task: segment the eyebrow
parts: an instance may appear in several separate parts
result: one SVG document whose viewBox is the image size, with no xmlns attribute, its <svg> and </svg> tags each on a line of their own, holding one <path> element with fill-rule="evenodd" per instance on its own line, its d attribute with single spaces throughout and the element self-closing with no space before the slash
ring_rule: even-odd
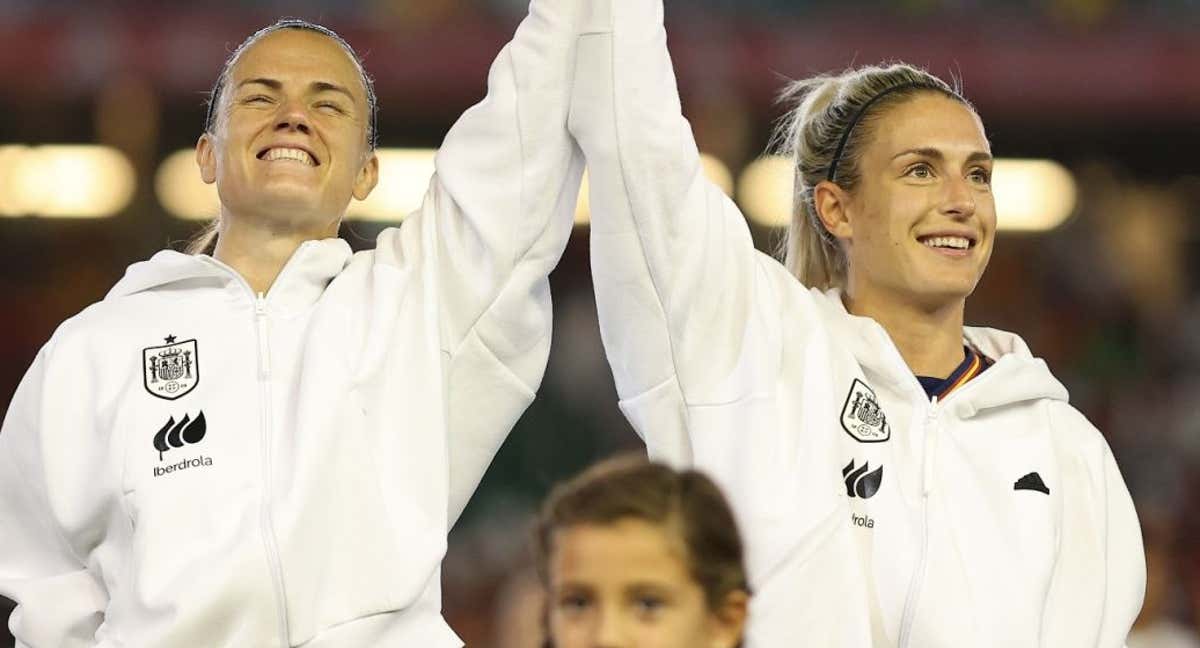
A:
<svg viewBox="0 0 1200 648">
<path fill-rule="evenodd" d="M 940 150 L 933 148 L 916 148 L 903 151 L 893 156 L 893 160 L 906 155 L 916 155 L 937 160 L 944 160 L 945 156 Z M 967 156 L 967 162 L 991 161 L 994 159 L 991 154 L 983 151 L 976 151 Z"/>
<path fill-rule="evenodd" d="M 326 81 L 315 81 L 309 84 L 310 91 L 315 93 L 328 92 L 335 92 L 343 94 L 353 102 L 358 103 L 355 97 L 346 87 Z M 269 78 L 261 77 L 244 80 L 237 84 L 238 89 L 251 84 L 256 84 L 263 85 L 273 90 L 277 91 L 282 90 L 283 84 L 281 81 Z"/>
</svg>

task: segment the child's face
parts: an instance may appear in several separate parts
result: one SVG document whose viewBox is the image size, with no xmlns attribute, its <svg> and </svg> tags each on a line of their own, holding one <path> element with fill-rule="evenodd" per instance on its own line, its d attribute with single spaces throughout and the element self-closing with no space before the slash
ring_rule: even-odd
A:
<svg viewBox="0 0 1200 648">
<path fill-rule="evenodd" d="M 683 544 L 660 526 L 632 518 L 605 525 L 581 524 L 556 531 L 549 566 L 550 578 L 548 599 L 550 630 L 555 648 L 733 648 L 741 638 L 742 614 L 735 614 L 733 619 L 709 610 L 703 588 L 693 580 L 686 565 Z"/>
</svg>

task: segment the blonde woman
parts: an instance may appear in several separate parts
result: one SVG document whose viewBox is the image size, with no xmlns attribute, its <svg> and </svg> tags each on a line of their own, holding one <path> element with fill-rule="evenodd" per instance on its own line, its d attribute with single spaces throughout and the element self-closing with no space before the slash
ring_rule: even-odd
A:
<svg viewBox="0 0 1200 648">
<path fill-rule="evenodd" d="M 40 352 L 11 403 L 0 437 L 0 593 L 18 602 L 10 624 L 20 646 L 454 647 L 462 644 L 441 618 L 439 571 L 448 533 L 494 453 L 539 386 L 548 353 L 551 313 L 547 278 L 568 238 L 582 164 L 565 129 L 577 2 L 538 0 L 490 71 L 487 98 L 463 115 L 444 140 L 424 205 L 399 227 L 383 231 L 373 250 L 356 254 L 335 233 L 351 199 L 365 199 L 377 182 L 374 91 L 357 55 L 338 35 L 310 22 L 282 21 L 253 34 L 232 54 L 215 87 L 210 119 L 196 149 L 199 172 L 221 195 L 220 221 L 194 255 L 165 251 L 133 266 L 105 299 L 64 323 Z"/>
<path fill-rule="evenodd" d="M 755 251 L 742 214 L 701 172 L 695 142 L 682 113 L 663 31 L 661 0 L 611 0 L 593 3 L 593 22 L 581 37 L 571 128 L 586 154 L 592 181 L 592 260 L 602 331 L 624 410 L 655 457 L 707 470 L 729 494 L 746 538 L 750 581 L 755 593 L 748 633 L 749 646 L 893 646 L 923 648 L 958 646 L 1121 646 L 1142 602 L 1144 567 L 1138 523 L 1125 486 L 1104 438 L 1067 400 L 1066 390 L 1016 334 L 963 325 L 964 305 L 985 270 L 996 237 L 991 148 L 978 114 L 956 88 L 912 66 L 866 67 L 794 83 L 784 93 L 793 108 L 780 139 L 795 162 L 795 207 L 784 264 Z"/>
</svg>

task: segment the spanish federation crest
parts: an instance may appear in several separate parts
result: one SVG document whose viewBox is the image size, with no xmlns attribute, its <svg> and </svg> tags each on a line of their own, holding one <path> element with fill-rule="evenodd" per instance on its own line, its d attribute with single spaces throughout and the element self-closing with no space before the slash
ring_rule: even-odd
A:
<svg viewBox="0 0 1200 648">
<path fill-rule="evenodd" d="M 143 371 L 145 388 L 151 395 L 168 400 L 177 400 L 192 391 L 199 382 L 199 368 L 198 345 L 195 339 L 175 343 L 175 336 L 165 337 L 166 345 L 147 348 L 143 350 Z"/>
<path fill-rule="evenodd" d="M 890 426 L 873 390 L 860 380 L 854 379 L 841 415 L 842 426 L 848 434 L 859 442 L 868 443 L 884 442 L 890 439 Z"/>
</svg>

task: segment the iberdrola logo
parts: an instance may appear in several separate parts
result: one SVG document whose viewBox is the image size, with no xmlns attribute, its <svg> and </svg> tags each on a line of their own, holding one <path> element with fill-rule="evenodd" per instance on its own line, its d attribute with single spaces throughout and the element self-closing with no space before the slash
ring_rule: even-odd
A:
<svg viewBox="0 0 1200 648">
<path fill-rule="evenodd" d="M 200 411 L 195 419 L 191 419 L 187 413 L 178 423 L 172 416 L 168 421 L 154 436 L 153 445 L 160 455 L 160 462 L 163 461 L 163 453 L 202 441 L 207 431 L 207 425 L 203 411 Z"/>
</svg>

